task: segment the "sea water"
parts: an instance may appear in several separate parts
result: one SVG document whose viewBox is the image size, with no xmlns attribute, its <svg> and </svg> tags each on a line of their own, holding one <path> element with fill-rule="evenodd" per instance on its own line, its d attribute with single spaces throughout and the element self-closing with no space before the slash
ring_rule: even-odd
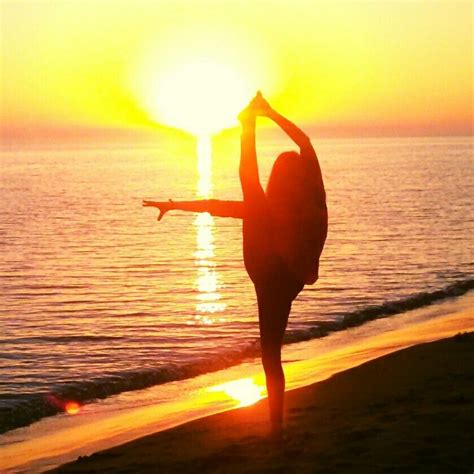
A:
<svg viewBox="0 0 474 474">
<path fill-rule="evenodd" d="M 160 140 L 150 143 L 70 143 L 3 147 L 0 154 L 0 249 L 0 433 L 63 410 L 62 400 L 73 399 L 82 402 L 190 377 L 236 364 L 258 353 L 258 325 L 254 291 L 242 264 L 240 220 L 174 212 L 156 222 L 156 210 L 141 207 L 141 198 L 157 200 L 218 198 L 241 200 L 238 176 L 239 143 L 237 135 L 220 140 Z M 326 186 L 329 214 L 329 232 L 317 284 L 305 288 L 293 305 L 286 338 L 288 343 L 317 337 L 369 319 L 395 314 L 465 292 L 474 287 L 472 198 L 473 176 L 472 137 L 327 139 L 312 138 L 319 157 Z M 279 136 L 259 140 L 258 151 L 262 179 L 265 183 L 276 155 L 293 146 Z"/>
</svg>

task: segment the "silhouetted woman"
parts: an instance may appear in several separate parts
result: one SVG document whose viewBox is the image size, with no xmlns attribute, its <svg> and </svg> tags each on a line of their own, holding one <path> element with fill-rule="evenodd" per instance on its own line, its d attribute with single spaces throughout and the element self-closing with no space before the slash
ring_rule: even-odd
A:
<svg viewBox="0 0 474 474">
<path fill-rule="evenodd" d="M 262 361 L 266 377 L 272 433 L 278 437 L 282 431 L 285 381 L 281 360 L 281 347 L 292 303 L 305 284 L 313 284 L 318 278 L 319 260 L 327 235 L 327 211 L 325 193 L 321 172 L 317 157 L 308 136 L 294 124 L 272 109 L 259 92 L 238 117 L 242 125 L 240 166 L 239 171 L 244 201 L 205 200 L 180 202 L 164 202 L 144 201 L 142 205 L 160 208 L 159 221 L 168 210 L 179 210 L 195 212 L 209 212 L 212 216 L 231 217 L 243 219 L 243 250 L 245 267 L 254 285 L 257 297 Z M 268 117 L 283 129 L 299 148 L 299 152 L 291 151 L 280 154 L 274 163 L 265 193 L 260 182 L 256 153 L 255 130 L 257 115 Z"/>
</svg>

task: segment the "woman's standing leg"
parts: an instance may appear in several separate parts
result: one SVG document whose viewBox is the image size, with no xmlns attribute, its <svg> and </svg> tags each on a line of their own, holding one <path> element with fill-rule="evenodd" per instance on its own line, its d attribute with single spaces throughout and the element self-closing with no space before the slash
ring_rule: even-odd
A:
<svg viewBox="0 0 474 474">
<path fill-rule="evenodd" d="M 256 289 L 259 313 L 260 338 L 262 362 L 265 374 L 269 406 L 272 435 L 281 436 L 283 421 L 285 378 L 281 360 L 281 348 L 291 308 L 293 298 L 285 288 L 257 284 Z"/>
</svg>

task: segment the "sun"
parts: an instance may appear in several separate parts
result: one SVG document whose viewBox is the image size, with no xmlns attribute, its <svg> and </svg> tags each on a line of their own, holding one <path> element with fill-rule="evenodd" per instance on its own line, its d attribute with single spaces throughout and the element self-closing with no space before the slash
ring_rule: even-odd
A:
<svg viewBox="0 0 474 474">
<path fill-rule="evenodd" d="M 258 38 L 248 32 L 201 23 L 197 25 L 184 25 L 178 30 L 165 31 L 139 45 L 131 61 L 124 71 L 125 87 L 136 101 L 138 106 L 156 123 L 184 130 L 199 137 L 208 137 L 226 128 L 238 125 L 237 115 L 253 97 L 257 90 L 262 90 L 268 98 L 278 95 L 282 85 L 279 81 L 280 74 L 272 50 Z"/>
<path fill-rule="evenodd" d="M 250 99 L 254 91 L 243 75 L 229 65 L 209 58 L 193 58 L 183 62 L 166 71 L 162 71 L 158 74 L 146 101 L 146 107 L 154 120 L 161 123 L 187 131 L 198 136 L 209 135 L 236 124 L 236 116 Z"/>
</svg>

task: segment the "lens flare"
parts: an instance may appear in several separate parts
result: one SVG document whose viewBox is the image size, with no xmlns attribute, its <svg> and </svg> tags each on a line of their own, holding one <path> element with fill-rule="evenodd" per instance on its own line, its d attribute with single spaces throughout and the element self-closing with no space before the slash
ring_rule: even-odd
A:
<svg viewBox="0 0 474 474">
<path fill-rule="evenodd" d="M 68 403 L 67 401 L 64 407 L 65 412 L 69 414 L 70 415 L 75 415 L 79 413 L 81 408 L 79 404 L 78 403 L 73 401 L 69 401 Z"/>
</svg>

